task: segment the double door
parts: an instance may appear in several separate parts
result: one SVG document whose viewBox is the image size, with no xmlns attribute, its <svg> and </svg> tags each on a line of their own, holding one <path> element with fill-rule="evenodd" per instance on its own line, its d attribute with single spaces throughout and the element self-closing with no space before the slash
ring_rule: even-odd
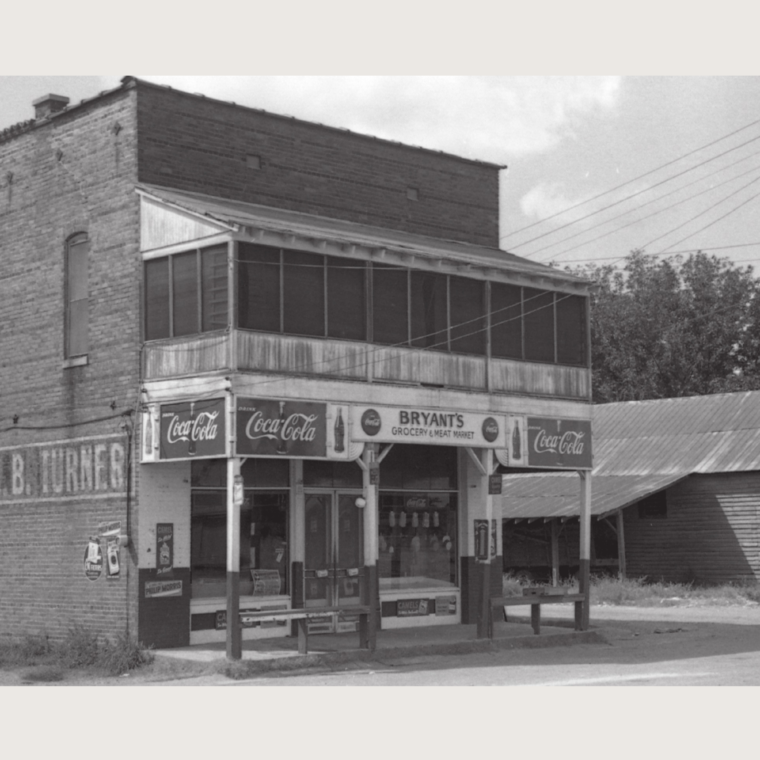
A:
<svg viewBox="0 0 760 760">
<path fill-rule="evenodd" d="M 363 576 L 364 510 L 357 506 L 356 501 L 361 495 L 360 491 L 314 490 L 305 492 L 304 526 L 305 542 L 304 575 L 304 605 L 311 608 L 347 606 L 361 603 Z M 316 632 L 320 630 L 336 630 L 327 619 L 309 627 Z M 341 621 L 341 615 L 329 617 L 330 621 L 337 619 L 337 630 L 353 626 L 353 621 Z"/>
</svg>

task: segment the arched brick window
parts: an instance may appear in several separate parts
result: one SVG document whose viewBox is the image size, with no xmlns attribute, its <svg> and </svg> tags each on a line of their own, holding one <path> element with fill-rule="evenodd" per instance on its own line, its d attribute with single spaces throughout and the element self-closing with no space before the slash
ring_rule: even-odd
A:
<svg viewBox="0 0 760 760">
<path fill-rule="evenodd" d="M 89 304 L 88 265 L 90 242 L 87 234 L 81 231 L 68 238 L 65 249 L 65 310 L 64 355 L 66 359 L 88 355 L 88 308 Z"/>
</svg>

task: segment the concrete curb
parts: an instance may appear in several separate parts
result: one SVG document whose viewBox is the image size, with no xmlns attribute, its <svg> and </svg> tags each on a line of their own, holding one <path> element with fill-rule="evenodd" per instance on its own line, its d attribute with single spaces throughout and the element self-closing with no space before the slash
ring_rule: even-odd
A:
<svg viewBox="0 0 760 760">
<path fill-rule="evenodd" d="M 430 656 L 482 653 L 519 649 L 536 649 L 587 644 L 608 644 L 607 640 L 597 631 L 587 631 L 568 634 L 544 634 L 540 636 L 531 636 L 490 640 L 480 640 L 385 648 L 371 652 L 359 649 L 340 652 L 314 653 L 292 658 L 277 658 L 258 660 L 225 661 L 217 671 L 234 680 L 241 680 L 265 673 L 322 670 L 328 670 L 351 663 L 374 662 L 383 662 Z"/>
</svg>

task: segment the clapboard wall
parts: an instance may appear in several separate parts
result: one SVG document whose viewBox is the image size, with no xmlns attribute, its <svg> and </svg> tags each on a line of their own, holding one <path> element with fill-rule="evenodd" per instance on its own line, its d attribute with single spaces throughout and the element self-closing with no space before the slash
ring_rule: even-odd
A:
<svg viewBox="0 0 760 760">
<path fill-rule="evenodd" d="M 624 510 L 625 533 L 628 575 L 678 582 L 718 583 L 760 580 L 760 472 L 691 475 L 667 491 L 667 517 L 640 519 L 637 504 Z"/>
</svg>

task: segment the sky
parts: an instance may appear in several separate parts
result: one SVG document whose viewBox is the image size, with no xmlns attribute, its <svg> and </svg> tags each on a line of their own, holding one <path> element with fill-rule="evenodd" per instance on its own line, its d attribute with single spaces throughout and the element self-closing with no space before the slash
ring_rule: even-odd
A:
<svg viewBox="0 0 760 760">
<path fill-rule="evenodd" d="M 144 79 L 211 97 L 392 140 L 507 166 L 500 174 L 500 247 L 535 261 L 562 266 L 581 266 L 588 263 L 617 264 L 633 249 L 642 249 L 649 254 L 668 254 L 700 248 L 741 265 L 760 266 L 760 76 L 163 76 L 134 74 Z M 0 76 L 0 129 L 33 117 L 32 101 L 49 92 L 67 96 L 73 104 L 116 86 L 124 74 L 109 76 Z"/>
</svg>

